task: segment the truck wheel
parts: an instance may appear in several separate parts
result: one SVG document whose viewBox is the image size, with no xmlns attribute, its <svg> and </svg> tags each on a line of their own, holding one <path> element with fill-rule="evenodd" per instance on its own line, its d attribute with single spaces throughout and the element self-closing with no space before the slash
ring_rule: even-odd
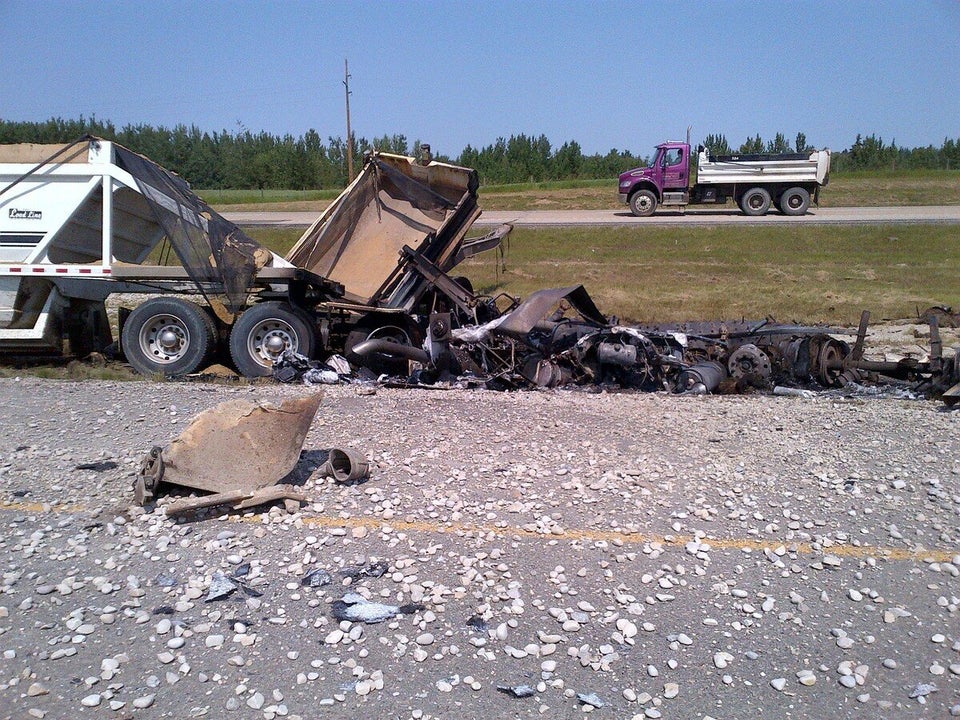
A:
<svg viewBox="0 0 960 720">
<path fill-rule="evenodd" d="M 765 189 L 761 187 L 755 187 L 748 190 L 743 194 L 740 204 L 741 208 L 746 215 L 755 216 L 762 216 L 768 213 L 771 203 L 771 198 L 769 192 Z"/>
<path fill-rule="evenodd" d="M 655 194 L 649 190 L 643 189 L 634 193 L 630 199 L 630 208 L 633 215 L 640 217 L 644 217 L 652 215 L 656 209 L 658 202 Z"/>
<path fill-rule="evenodd" d="M 810 202 L 810 196 L 808 191 L 801 187 L 793 187 L 784 191 L 780 198 L 779 207 L 783 214 L 793 216 L 798 216 L 803 215 L 807 212 Z"/>
<path fill-rule="evenodd" d="M 145 375 L 158 374 L 176 376 L 195 372 L 208 360 L 218 340 L 218 333 L 212 316 L 195 303 L 177 298 L 158 297 L 146 301 L 131 312 L 123 327 L 121 345 L 128 363 L 137 371 Z"/>
<path fill-rule="evenodd" d="M 305 313 L 284 302 L 264 302 L 255 305 L 243 312 L 232 328 L 229 341 L 230 355 L 238 371 L 245 377 L 260 377 L 270 375 L 274 361 L 280 357 L 284 351 L 290 350 L 311 358 L 313 354 L 316 338 L 312 322 Z"/>
</svg>

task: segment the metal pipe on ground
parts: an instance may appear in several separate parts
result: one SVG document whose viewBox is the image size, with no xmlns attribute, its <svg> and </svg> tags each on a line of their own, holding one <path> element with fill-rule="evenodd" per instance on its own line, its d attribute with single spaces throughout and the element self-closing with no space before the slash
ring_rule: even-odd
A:
<svg viewBox="0 0 960 720">
<path fill-rule="evenodd" d="M 422 349 L 383 339 L 372 338 L 357 344 L 351 349 L 351 353 L 359 357 L 363 357 L 373 354 L 380 354 L 405 358 L 426 365 L 430 363 L 430 355 Z"/>
</svg>

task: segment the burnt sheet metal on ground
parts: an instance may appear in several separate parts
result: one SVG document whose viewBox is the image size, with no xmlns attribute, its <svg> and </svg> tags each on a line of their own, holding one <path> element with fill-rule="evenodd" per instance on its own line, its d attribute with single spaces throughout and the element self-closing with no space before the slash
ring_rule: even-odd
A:
<svg viewBox="0 0 960 720">
<path fill-rule="evenodd" d="M 219 500 L 214 496 L 196 501 L 189 509 L 224 503 L 239 503 L 245 507 L 260 492 L 265 501 L 297 496 L 293 489 L 265 490 L 287 476 L 295 467 L 308 432 L 323 397 L 317 393 L 306 397 L 285 400 L 278 406 L 270 403 L 235 400 L 222 403 L 199 414 L 181 435 L 164 448 L 154 447 L 145 458 L 135 484 L 136 500 L 142 504 L 152 499 L 160 482 L 218 494 Z"/>
</svg>

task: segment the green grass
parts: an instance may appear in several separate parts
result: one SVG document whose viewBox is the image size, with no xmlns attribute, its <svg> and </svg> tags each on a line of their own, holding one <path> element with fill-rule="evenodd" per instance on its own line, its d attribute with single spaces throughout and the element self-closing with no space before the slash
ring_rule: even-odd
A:
<svg viewBox="0 0 960 720">
<path fill-rule="evenodd" d="M 282 256 L 286 255 L 303 233 L 303 228 L 293 228 L 295 229 L 256 226 L 243 228 L 244 232 L 274 252 Z"/>
<path fill-rule="evenodd" d="M 874 319 L 911 317 L 932 304 L 960 305 L 960 229 L 948 225 L 782 226 L 763 227 L 660 227 L 516 229 L 509 239 L 504 271 L 493 252 L 466 261 L 456 272 L 470 277 L 478 291 L 493 294 L 503 292 L 523 298 L 542 288 L 584 284 L 603 312 L 634 322 L 775 317 L 779 321 L 855 325 L 863 309 L 872 311 Z M 252 228 L 248 231 L 278 252 L 290 247 L 301 234 L 297 230 Z"/>
<path fill-rule="evenodd" d="M 611 179 L 591 179 L 533 182 L 502 184 L 486 184 L 481 187 L 481 191 L 487 193 L 520 193 L 534 191 L 546 191 L 570 189 L 599 188 L 608 188 L 611 182 L 616 183 L 616 178 Z"/>
<path fill-rule="evenodd" d="M 337 189 L 313 190 L 304 191 L 273 189 L 256 190 L 244 189 L 209 189 L 196 191 L 202 199 L 220 212 L 231 211 L 255 211 L 260 209 L 282 211 L 317 211 L 318 213 L 342 192 L 342 188 Z"/>
<path fill-rule="evenodd" d="M 924 205 L 960 205 L 960 171 L 907 170 L 909 171 L 862 172 L 831 175 L 829 184 L 821 191 L 821 207 Z"/>
<path fill-rule="evenodd" d="M 490 254 L 470 260 L 459 269 L 486 293 L 504 292 L 523 297 L 536 289 L 583 283 L 604 312 L 632 322 L 671 321 L 772 316 L 781 321 L 855 324 L 862 309 L 871 309 L 875 318 L 906 318 L 933 304 L 960 305 L 960 279 L 956 272 L 960 257 L 957 227 L 944 225 L 834 227 L 814 226 L 665 228 L 661 227 L 536 229 L 519 228 L 511 235 L 505 273 Z"/>
</svg>

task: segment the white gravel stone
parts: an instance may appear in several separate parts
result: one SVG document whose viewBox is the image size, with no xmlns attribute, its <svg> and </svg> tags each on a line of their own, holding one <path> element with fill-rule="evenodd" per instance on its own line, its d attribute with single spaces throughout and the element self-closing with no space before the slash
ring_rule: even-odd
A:
<svg viewBox="0 0 960 720">
<path fill-rule="evenodd" d="M 131 703 L 134 708 L 141 709 L 145 709 L 151 707 L 154 703 L 156 698 L 156 694 L 148 694 L 135 698 Z"/>
</svg>

